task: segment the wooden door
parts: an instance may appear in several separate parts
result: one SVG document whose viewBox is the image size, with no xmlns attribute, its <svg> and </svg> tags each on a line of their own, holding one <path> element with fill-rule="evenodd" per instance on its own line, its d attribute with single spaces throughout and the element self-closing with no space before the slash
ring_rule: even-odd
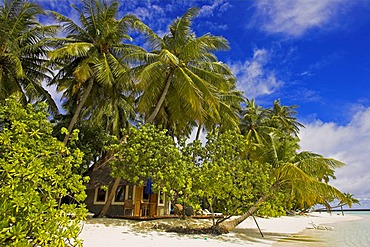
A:
<svg viewBox="0 0 370 247">
<path fill-rule="evenodd" d="M 135 201 L 134 205 L 135 203 L 134 210 L 134 216 L 140 216 L 141 206 L 141 202 L 143 194 L 143 187 L 141 186 L 136 186 L 135 189 Z"/>
<path fill-rule="evenodd" d="M 157 209 L 158 199 L 158 195 L 157 193 L 155 194 L 151 194 L 149 199 L 150 207 L 150 216 L 156 216 L 157 214 Z"/>
</svg>

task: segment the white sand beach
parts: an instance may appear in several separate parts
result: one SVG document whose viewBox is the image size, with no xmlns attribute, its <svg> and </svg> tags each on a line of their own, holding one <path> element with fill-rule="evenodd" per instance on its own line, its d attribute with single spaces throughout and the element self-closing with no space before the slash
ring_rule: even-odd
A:
<svg viewBox="0 0 370 247">
<path fill-rule="evenodd" d="M 220 236 L 206 235 L 187 235 L 174 233 L 170 233 L 154 229 L 153 226 L 163 223 L 176 223 L 187 224 L 182 220 L 178 219 L 149 221 L 144 222 L 125 220 L 103 219 L 92 219 L 85 222 L 80 237 L 84 242 L 84 247 L 110 246 L 108 247 L 128 246 L 132 247 L 139 246 L 160 246 L 164 247 L 169 246 L 183 247 L 210 246 L 220 246 L 225 247 L 230 246 L 271 246 L 280 239 L 284 238 L 288 238 L 293 234 L 300 232 L 307 228 L 312 228 L 313 224 L 317 226 L 325 226 L 325 224 L 335 225 L 335 222 L 357 220 L 362 218 L 358 216 L 351 216 L 334 213 L 331 215 L 327 213 L 312 213 L 312 214 L 301 216 L 286 216 L 278 218 L 260 218 L 256 217 L 258 223 L 265 237 L 261 236 L 255 223 L 251 217 L 246 220 L 237 227 L 234 231 Z M 197 224 L 209 224 L 209 220 L 195 220 L 191 219 L 186 223 Z"/>
</svg>

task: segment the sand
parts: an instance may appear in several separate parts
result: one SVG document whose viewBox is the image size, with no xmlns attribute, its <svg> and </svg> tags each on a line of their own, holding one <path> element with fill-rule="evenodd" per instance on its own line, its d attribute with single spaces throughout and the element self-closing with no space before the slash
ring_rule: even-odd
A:
<svg viewBox="0 0 370 247">
<path fill-rule="evenodd" d="M 126 246 L 134 247 L 139 246 L 160 246 L 164 247 L 169 246 L 174 247 L 219 246 L 225 247 L 232 246 L 271 246 L 280 239 L 287 238 L 307 228 L 313 228 L 313 224 L 321 227 L 327 224 L 335 225 L 335 222 L 354 220 L 358 220 L 362 217 L 355 216 L 351 216 L 334 213 L 331 215 L 327 213 L 312 213 L 312 214 L 301 216 L 286 216 L 278 218 L 263 218 L 255 217 L 265 237 L 261 236 L 255 223 L 252 218 L 248 218 L 233 231 L 227 234 L 218 236 L 206 235 L 188 235 L 164 232 L 164 230 L 154 229 L 153 226 L 165 223 L 168 224 L 198 224 L 203 225 L 210 224 L 209 220 L 192 220 L 185 221 L 177 219 L 152 221 L 143 222 L 124 220 L 100 219 L 92 219 L 84 222 L 80 238 L 84 240 L 84 246 L 87 247 L 107 246 L 111 247 Z"/>
</svg>

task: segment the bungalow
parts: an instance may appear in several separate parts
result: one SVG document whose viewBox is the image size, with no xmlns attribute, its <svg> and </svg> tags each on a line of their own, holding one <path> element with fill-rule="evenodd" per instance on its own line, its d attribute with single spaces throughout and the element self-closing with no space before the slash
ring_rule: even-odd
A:
<svg viewBox="0 0 370 247">
<path fill-rule="evenodd" d="M 170 201 L 166 198 L 164 193 L 152 193 L 150 188 L 146 186 L 142 186 L 131 184 L 122 179 L 116 190 L 109 209 L 108 210 L 106 215 L 112 217 L 160 217 L 170 214 Z M 86 186 L 87 190 L 87 197 L 85 201 L 88 210 L 96 215 L 101 211 L 107 200 L 113 186 L 113 183 L 115 179 L 110 176 L 111 168 L 107 165 L 95 170 L 88 171 L 86 175 L 90 177 L 90 180 Z M 107 187 L 106 191 L 103 187 Z"/>
</svg>

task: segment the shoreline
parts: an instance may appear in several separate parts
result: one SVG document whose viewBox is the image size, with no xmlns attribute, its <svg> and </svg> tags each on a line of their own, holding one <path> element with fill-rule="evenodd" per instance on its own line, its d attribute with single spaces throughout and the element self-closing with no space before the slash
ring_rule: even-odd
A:
<svg viewBox="0 0 370 247">
<path fill-rule="evenodd" d="M 276 247 L 299 246 L 314 247 L 318 247 L 335 246 L 339 247 L 356 246 L 369 246 L 370 242 L 370 238 L 368 237 L 368 233 L 370 229 L 370 210 L 365 213 L 361 214 L 353 214 L 357 216 L 361 216 L 359 220 L 347 221 L 338 221 L 326 224 L 329 227 L 333 227 L 333 230 L 329 231 L 310 229 L 307 228 L 297 234 L 295 234 L 290 238 L 280 240 L 271 246 Z"/>
<path fill-rule="evenodd" d="M 252 217 L 248 218 L 243 222 L 233 231 L 227 234 L 217 236 L 207 235 L 189 235 L 165 232 L 160 230 L 152 229 L 155 224 L 166 222 L 170 224 L 197 224 L 199 225 L 210 224 L 210 220 L 199 220 L 193 219 L 185 221 L 177 219 L 169 220 L 161 220 L 149 222 L 138 222 L 127 220 L 101 219 L 92 219 L 85 222 L 79 238 L 84 240 L 84 247 L 104 246 L 117 247 L 127 244 L 131 247 L 140 246 L 147 244 L 154 246 L 174 246 L 178 247 L 197 246 L 220 246 L 224 247 L 231 246 L 275 246 L 279 240 L 291 238 L 294 234 L 298 234 L 308 228 L 313 228 L 312 223 L 316 225 L 334 224 L 338 222 L 363 219 L 360 216 L 331 214 L 323 212 L 319 213 L 315 212 L 308 215 L 292 216 L 283 216 L 279 218 L 262 218 L 256 217 L 257 222 L 264 236 L 262 237 Z"/>
</svg>

